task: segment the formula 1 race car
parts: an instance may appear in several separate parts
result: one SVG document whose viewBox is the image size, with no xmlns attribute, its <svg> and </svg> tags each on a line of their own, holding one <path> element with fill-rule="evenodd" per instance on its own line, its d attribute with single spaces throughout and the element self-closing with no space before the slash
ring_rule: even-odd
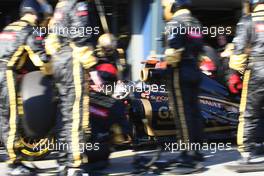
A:
<svg viewBox="0 0 264 176">
<path fill-rule="evenodd" d="M 131 112 L 130 116 L 134 129 L 134 139 L 147 140 L 150 138 L 160 138 L 160 140 L 166 140 L 171 137 L 176 136 L 177 130 L 174 119 L 171 115 L 168 103 L 168 91 L 156 91 L 154 92 L 144 88 L 148 87 L 149 88 L 154 85 L 165 85 L 164 78 L 168 73 L 165 67 L 166 63 L 153 59 L 151 59 L 144 62 L 145 66 L 142 71 L 141 76 L 143 81 L 134 86 L 141 87 L 136 90 L 143 90 L 142 92 L 138 91 L 134 92 L 131 101 Z M 202 81 L 200 88 L 199 103 L 203 119 L 204 117 L 205 135 L 206 139 L 231 139 L 235 137 L 238 122 L 239 110 L 239 96 L 231 94 L 227 87 L 221 84 L 215 79 L 204 74 L 202 74 Z"/>
<path fill-rule="evenodd" d="M 145 64 L 147 74 L 142 72 L 142 82 L 136 85 L 132 82 L 128 81 L 116 86 L 112 97 L 98 92 L 90 92 L 90 118 L 91 136 L 87 136 L 88 141 L 94 143 L 100 143 L 99 151 L 87 152 L 90 157 L 90 161 L 107 160 L 111 151 L 109 147 L 115 143 L 124 143 L 125 139 L 129 133 L 135 143 L 146 141 L 151 141 L 149 139 L 174 140 L 177 129 L 173 118 L 170 114 L 170 110 L 168 104 L 168 95 L 165 87 L 163 91 L 152 92 L 148 90 L 136 91 L 132 92 L 128 89 L 132 86 L 141 86 L 145 87 L 157 84 L 162 85 L 164 80 L 163 77 L 167 70 L 163 68 L 163 63 L 159 61 L 148 60 Z M 18 154 L 24 158 L 32 160 L 37 159 L 41 159 L 50 154 L 49 145 L 57 142 L 56 137 L 59 127 L 57 122 L 61 121 L 60 111 L 58 107 L 59 102 L 56 85 L 54 83 L 52 77 L 43 75 L 38 69 L 18 73 L 20 79 L 18 79 L 18 95 L 17 99 L 19 112 L 20 125 L 20 137 L 16 144 Z M 206 135 L 208 139 L 221 139 L 234 137 L 237 126 L 239 112 L 238 107 L 239 98 L 232 96 L 226 87 L 204 74 L 200 88 L 201 92 L 199 98 L 202 115 L 204 119 L 205 129 Z M 112 142 L 114 138 L 117 142 Z M 127 122 L 129 119 L 130 125 Z"/>
</svg>

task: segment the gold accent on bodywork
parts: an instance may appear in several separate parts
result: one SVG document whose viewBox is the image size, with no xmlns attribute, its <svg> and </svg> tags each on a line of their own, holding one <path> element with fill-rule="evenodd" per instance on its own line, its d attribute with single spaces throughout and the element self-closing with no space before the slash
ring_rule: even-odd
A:
<svg viewBox="0 0 264 176">
<path fill-rule="evenodd" d="M 141 70 L 140 79 L 141 81 L 146 82 L 149 78 L 149 72 L 150 68 L 144 68 Z"/>
<path fill-rule="evenodd" d="M 142 119 L 142 121 L 144 125 L 146 133 L 150 136 L 155 136 L 155 133 L 152 126 L 152 115 L 153 117 L 152 111 L 152 107 L 149 100 L 143 99 L 141 99 L 141 101 L 144 107 L 145 115 L 146 118 L 144 119 Z"/>
</svg>

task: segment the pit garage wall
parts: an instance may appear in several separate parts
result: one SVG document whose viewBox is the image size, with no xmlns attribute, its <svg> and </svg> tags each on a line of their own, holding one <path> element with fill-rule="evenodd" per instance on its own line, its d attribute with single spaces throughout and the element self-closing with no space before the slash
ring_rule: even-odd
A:
<svg viewBox="0 0 264 176">
<path fill-rule="evenodd" d="M 141 61 L 147 59 L 151 51 L 155 51 L 158 54 L 162 53 L 163 49 L 162 47 L 161 36 L 164 27 L 164 23 L 162 19 L 162 8 L 160 0 L 132 0 L 132 12 L 131 16 L 132 18 L 131 22 L 132 30 L 132 34 L 127 53 L 128 62 L 132 65 L 131 71 L 131 75 L 133 80 L 139 80 L 141 67 L 142 69 Z"/>
</svg>

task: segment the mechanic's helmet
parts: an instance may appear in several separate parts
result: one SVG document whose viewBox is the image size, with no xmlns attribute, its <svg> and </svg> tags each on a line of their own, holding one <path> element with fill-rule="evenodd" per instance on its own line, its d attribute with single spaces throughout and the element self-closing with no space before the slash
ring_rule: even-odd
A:
<svg viewBox="0 0 264 176">
<path fill-rule="evenodd" d="M 251 3 L 249 2 L 252 0 L 243 0 L 243 7 L 242 14 L 245 15 L 249 15 L 251 13 L 252 7 Z"/>
<path fill-rule="evenodd" d="M 174 0 L 176 1 L 172 4 L 171 11 L 172 13 L 176 13 L 174 12 L 178 10 L 178 9 L 187 7 L 191 6 L 192 3 L 191 0 Z"/>
<path fill-rule="evenodd" d="M 117 40 L 113 34 L 107 33 L 102 35 L 101 35 L 98 40 L 98 46 L 104 51 L 102 52 L 106 52 L 103 54 L 107 54 L 105 55 L 113 53 L 114 51 L 117 47 Z"/>
<path fill-rule="evenodd" d="M 263 4 L 264 2 L 264 0 L 244 0 L 244 4 L 243 2 L 244 8 L 244 14 L 248 15 L 249 14 L 252 12 L 253 12 L 254 8 L 259 4 Z"/>
<path fill-rule="evenodd" d="M 253 6 L 254 6 L 260 3 L 264 3 L 264 0 L 249 0 L 249 3 Z"/>
<path fill-rule="evenodd" d="M 51 5 L 45 0 L 38 0 L 40 3 L 43 9 L 44 14 L 44 18 L 42 21 L 41 20 L 39 25 L 41 26 L 45 26 L 44 27 L 48 26 L 49 22 L 51 19 L 53 15 L 53 9 Z"/>
<path fill-rule="evenodd" d="M 166 21 L 170 21 L 172 19 L 173 15 L 177 10 L 181 8 L 185 8 L 191 6 L 191 0 L 164 0 L 163 2 L 164 12 L 163 16 L 165 20 Z"/>
<path fill-rule="evenodd" d="M 164 0 L 162 1 L 163 11 L 163 17 L 165 21 L 170 21 L 172 19 L 173 15 L 172 10 L 171 12 L 172 6 L 175 2 L 175 0 Z"/>
<path fill-rule="evenodd" d="M 52 7 L 44 0 L 23 0 L 20 6 L 20 15 L 21 17 L 25 15 L 26 13 L 30 13 L 36 15 L 37 17 L 38 22 L 40 22 L 46 18 L 44 17 L 51 16 L 52 14 Z"/>
<path fill-rule="evenodd" d="M 45 18 L 49 18 L 52 17 L 53 13 L 53 9 L 51 5 L 45 0 L 38 0 L 41 5 L 43 9 L 44 16 Z"/>
</svg>

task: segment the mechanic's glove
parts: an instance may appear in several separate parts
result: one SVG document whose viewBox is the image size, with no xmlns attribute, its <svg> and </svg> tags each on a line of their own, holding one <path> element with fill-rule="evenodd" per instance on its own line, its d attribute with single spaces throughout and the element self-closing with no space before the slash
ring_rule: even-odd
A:
<svg viewBox="0 0 264 176">
<path fill-rule="evenodd" d="M 42 63 L 44 64 L 40 67 L 40 71 L 41 70 L 43 74 L 48 75 L 52 75 L 53 73 L 52 63 L 50 62 L 46 63 Z"/>
<path fill-rule="evenodd" d="M 232 54 L 233 56 L 235 46 L 234 45 L 233 43 L 230 43 L 226 45 L 225 50 L 219 55 L 223 58 L 229 58 Z"/>
<path fill-rule="evenodd" d="M 240 93 L 240 92 L 242 88 L 242 81 L 240 75 L 236 73 L 235 73 L 231 75 L 228 80 L 228 87 L 231 93 L 236 94 Z"/>
<path fill-rule="evenodd" d="M 59 41 L 59 40 L 56 34 L 49 34 L 46 40 L 45 41 L 45 48 L 46 52 L 48 55 L 52 55 L 56 53 L 61 47 Z"/>
<path fill-rule="evenodd" d="M 181 57 L 183 49 L 178 49 L 178 50 L 173 48 L 169 48 L 165 50 L 165 59 L 169 66 L 170 65 L 174 67 L 176 67 L 181 60 Z"/>
<path fill-rule="evenodd" d="M 244 74 L 245 71 L 247 66 L 248 55 L 246 54 L 242 54 L 238 55 L 231 55 L 229 63 L 229 66 L 230 68 L 235 70 L 242 74 Z"/>
<path fill-rule="evenodd" d="M 80 62 L 85 69 L 88 69 L 96 65 L 97 63 L 97 58 L 93 55 L 93 51 L 92 48 L 86 46 L 84 47 L 78 47 L 73 44 L 71 44 L 71 46 L 73 49 L 73 56 L 74 58 L 78 58 Z"/>
</svg>

